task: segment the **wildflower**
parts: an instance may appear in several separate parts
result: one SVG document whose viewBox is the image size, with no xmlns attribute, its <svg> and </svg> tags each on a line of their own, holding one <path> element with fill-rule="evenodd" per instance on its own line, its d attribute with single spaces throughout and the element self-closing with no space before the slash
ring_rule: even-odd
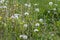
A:
<svg viewBox="0 0 60 40">
<path fill-rule="evenodd" d="M 38 12 L 39 12 L 39 8 L 35 8 L 35 11 Z"/>
<path fill-rule="evenodd" d="M 26 27 L 29 25 L 27 24 L 22 25 L 25 27 Z"/>
<path fill-rule="evenodd" d="M 34 29 L 34 32 L 38 32 L 39 30 L 38 29 Z"/>
<path fill-rule="evenodd" d="M 59 5 L 55 4 L 53 5 L 57 6 Z"/>
<path fill-rule="evenodd" d="M 31 7 L 31 4 L 27 4 L 26 2 L 25 6 L 30 7 Z"/>
<path fill-rule="evenodd" d="M 36 23 L 35 26 L 40 26 L 40 24 L 38 23 Z"/>
<path fill-rule="evenodd" d="M 27 12 L 25 12 L 24 15 L 29 15 L 29 13 Z"/>
<path fill-rule="evenodd" d="M 0 6 L 0 8 L 7 8 L 7 6 Z"/>
<path fill-rule="evenodd" d="M 0 0 L 0 3 L 2 3 L 6 0 Z"/>
<path fill-rule="evenodd" d="M 47 12 L 50 13 L 50 11 Z"/>
<path fill-rule="evenodd" d="M 10 17 L 12 18 L 17 18 L 18 19 L 19 14 L 15 14 Z"/>
<path fill-rule="evenodd" d="M 27 37 L 29 36 L 22 34 L 24 35 L 20 35 L 19 37 L 25 39 L 29 38 Z"/>
<path fill-rule="evenodd" d="M 56 11 L 56 8 L 52 9 L 55 11 Z"/>
<path fill-rule="evenodd" d="M 43 22 L 43 19 L 39 19 L 39 22 Z"/>
<path fill-rule="evenodd" d="M 49 2 L 49 5 L 52 6 L 53 4 L 53 2 Z"/>
<path fill-rule="evenodd" d="M 33 5 L 37 6 L 39 4 L 36 3 Z"/>
</svg>

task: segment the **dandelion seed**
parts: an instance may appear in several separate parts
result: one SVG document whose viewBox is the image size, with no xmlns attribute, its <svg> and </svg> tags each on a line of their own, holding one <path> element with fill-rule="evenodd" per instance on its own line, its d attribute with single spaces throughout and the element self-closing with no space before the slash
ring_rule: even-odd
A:
<svg viewBox="0 0 60 40">
<path fill-rule="evenodd" d="M 40 20 L 39 18 L 39 22 L 43 22 L 43 21 L 42 17 Z"/>
<path fill-rule="evenodd" d="M 52 6 L 53 4 L 53 2 L 49 2 L 49 5 Z"/>
<path fill-rule="evenodd" d="M 24 15 L 29 15 L 29 13 L 27 12 L 25 12 Z"/>
<path fill-rule="evenodd" d="M 39 30 L 38 29 L 34 29 L 34 32 L 38 32 Z"/>
<path fill-rule="evenodd" d="M 39 12 L 39 8 L 35 8 L 35 11 L 38 12 Z"/>
<path fill-rule="evenodd" d="M 36 23 L 35 26 L 40 26 L 40 24 L 38 23 Z"/>
<path fill-rule="evenodd" d="M 25 24 L 22 26 L 27 27 L 28 27 L 28 24 Z"/>
<path fill-rule="evenodd" d="M 27 37 L 29 36 L 22 34 L 24 35 L 20 35 L 19 37 L 25 39 L 29 38 Z"/>
</svg>

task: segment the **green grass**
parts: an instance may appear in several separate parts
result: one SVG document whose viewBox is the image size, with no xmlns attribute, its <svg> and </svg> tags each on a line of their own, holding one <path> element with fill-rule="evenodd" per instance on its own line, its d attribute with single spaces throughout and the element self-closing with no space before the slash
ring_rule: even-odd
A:
<svg viewBox="0 0 60 40">
<path fill-rule="evenodd" d="M 0 6 L 7 6 L 7 8 L 0 8 L 0 40 L 60 40 L 60 1 L 56 0 L 6 0 L 4 3 L 0 4 Z M 13 18 L 10 17 L 13 15 L 15 14 L 20 14 L 18 18 L 19 19 Z M 27 35 L 28 38 L 26 39 L 21 38 L 18 36 L 22 35 L 23 34 Z M 29 8 L 24 5 L 26 3 L 30 3 L 31 5 L 31 7 Z M 53 2 L 54 3 L 53 6 L 51 6 L 53 7 L 49 6 L 49 2 Z M 24 14 L 25 12 L 29 12 L 29 15 L 25 16 Z M 39 8 L 39 12 L 37 12 L 33 9 L 38 8 Z M 39 22 L 40 17 L 41 18 L 43 19 L 43 22 Z M 35 32 L 34 33 L 34 29 L 38 29 L 40 31 Z M 40 25 L 36 27 L 35 24 L 37 23 L 41 24 Z M 26 27 L 24 27 L 24 24 L 28 24 L 28 26 Z M 46 11 L 50 10 L 52 12 L 49 13 Z M 36 6 L 34 6 L 35 3 L 39 4 Z M 54 4 L 58 4 L 57 8 Z M 54 8 L 58 9 L 54 11 L 53 8 Z M 6 1 L 8 1 L 7 4 L 8 5 L 4 4 L 7 2 Z M 55 11 L 57 14 L 54 14 Z"/>
</svg>

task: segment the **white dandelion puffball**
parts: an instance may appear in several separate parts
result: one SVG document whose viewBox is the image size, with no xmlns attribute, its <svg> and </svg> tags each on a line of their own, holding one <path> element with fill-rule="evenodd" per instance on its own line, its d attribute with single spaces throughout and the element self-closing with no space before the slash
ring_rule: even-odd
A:
<svg viewBox="0 0 60 40">
<path fill-rule="evenodd" d="M 53 2 L 49 2 L 49 5 L 52 6 L 53 4 Z"/>
<path fill-rule="evenodd" d="M 24 15 L 29 15 L 29 13 L 27 12 L 25 12 Z"/>
<path fill-rule="evenodd" d="M 39 12 L 39 8 L 35 8 L 35 11 L 38 12 Z"/>
<path fill-rule="evenodd" d="M 0 0 L 0 3 L 2 3 L 6 0 Z"/>
<path fill-rule="evenodd" d="M 36 23 L 35 26 L 40 26 L 40 24 L 38 23 Z"/>
<path fill-rule="evenodd" d="M 38 32 L 39 30 L 38 29 L 34 29 L 34 32 Z"/>
<path fill-rule="evenodd" d="M 27 27 L 28 27 L 28 24 L 25 24 L 22 26 Z"/>
<path fill-rule="evenodd" d="M 39 22 L 43 22 L 43 21 L 42 17 L 40 20 L 39 18 Z"/>
<path fill-rule="evenodd" d="M 27 2 L 26 4 L 23 5 L 28 6 Z"/>
<path fill-rule="evenodd" d="M 26 7 L 31 7 L 31 4 L 26 4 L 28 3 L 24 4 Z"/>
<path fill-rule="evenodd" d="M 29 36 L 22 34 L 24 35 L 20 35 L 19 37 L 25 39 L 29 38 L 27 37 Z"/>
</svg>

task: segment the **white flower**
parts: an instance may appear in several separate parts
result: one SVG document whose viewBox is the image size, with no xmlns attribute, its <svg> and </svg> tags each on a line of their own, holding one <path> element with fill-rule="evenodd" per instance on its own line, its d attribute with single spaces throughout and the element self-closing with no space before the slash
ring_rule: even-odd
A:
<svg viewBox="0 0 60 40">
<path fill-rule="evenodd" d="M 43 21 L 42 17 L 40 20 L 39 18 L 39 22 L 43 22 Z"/>
<path fill-rule="evenodd" d="M 27 7 L 31 7 L 31 4 L 27 4 L 26 2 L 25 6 Z"/>
<path fill-rule="evenodd" d="M 26 4 L 23 5 L 28 6 L 27 2 Z"/>
<path fill-rule="evenodd" d="M 56 8 L 52 9 L 55 11 L 56 11 Z"/>
<path fill-rule="evenodd" d="M 29 25 L 27 24 L 22 25 L 25 27 L 26 27 Z"/>
<path fill-rule="evenodd" d="M 47 12 L 50 13 L 50 11 Z"/>
<path fill-rule="evenodd" d="M 49 2 L 49 5 L 52 6 L 53 4 L 53 2 Z"/>
<path fill-rule="evenodd" d="M 27 12 L 25 12 L 24 15 L 29 15 L 29 13 Z"/>
<path fill-rule="evenodd" d="M 35 8 L 35 11 L 38 12 L 39 12 L 39 8 Z"/>
<path fill-rule="evenodd" d="M 25 39 L 29 38 L 27 37 L 29 36 L 22 34 L 24 35 L 20 35 L 19 37 Z"/>
<path fill-rule="evenodd" d="M 35 26 L 40 26 L 40 24 L 38 23 L 36 23 Z"/>
<path fill-rule="evenodd" d="M 7 6 L 0 6 L 0 8 L 7 8 Z"/>
<path fill-rule="evenodd" d="M 10 17 L 12 18 L 17 18 L 18 19 L 19 14 L 15 14 Z"/>
<path fill-rule="evenodd" d="M 6 0 L 0 0 L 0 3 L 2 3 Z"/>
<path fill-rule="evenodd" d="M 58 4 L 53 4 L 56 6 L 58 6 Z"/>
<path fill-rule="evenodd" d="M 33 5 L 37 6 L 39 4 L 36 3 Z"/>
<path fill-rule="evenodd" d="M 34 29 L 34 32 L 38 32 L 39 30 L 38 29 Z"/>
</svg>

